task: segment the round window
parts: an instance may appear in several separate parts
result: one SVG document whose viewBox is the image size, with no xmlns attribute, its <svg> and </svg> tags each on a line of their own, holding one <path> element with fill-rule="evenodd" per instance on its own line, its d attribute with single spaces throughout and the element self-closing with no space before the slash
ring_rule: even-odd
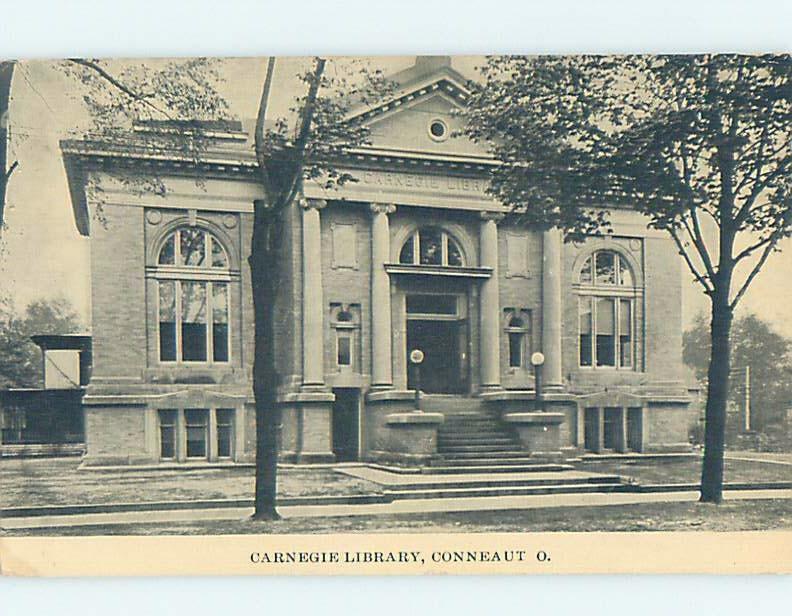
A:
<svg viewBox="0 0 792 616">
<path fill-rule="evenodd" d="M 447 139 L 448 130 L 447 125 L 441 119 L 432 120 L 429 126 L 429 133 L 432 138 L 437 141 L 441 141 Z"/>
</svg>

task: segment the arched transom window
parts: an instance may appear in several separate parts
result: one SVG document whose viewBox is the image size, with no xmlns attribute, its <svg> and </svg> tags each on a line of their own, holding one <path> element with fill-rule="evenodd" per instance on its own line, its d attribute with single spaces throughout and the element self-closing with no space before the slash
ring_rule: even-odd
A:
<svg viewBox="0 0 792 616">
<path fill-rule="evenodd" d="M 163 362 L 188 362 L 223 363 L 229 361 L 229 293 L 230 271 L 228 255 L 220 241 L 204 229 L 185 226 L 172 231 L 165 239 L 158 254 L 156 273 L 158 293 L 158 316 L 159 360 Z"/>
<path fill-rule="evenodd" d="M 421 227 L 412 234 L 402 246 L 399 257 L 399 264 L 417 265 L 464 266 L 464 261 L 462 251 L 454 239 L 445 231 L 437 227 Z"/>
<path fill-rule="evenodd" d="M 597 250 L 586 259 L 580 271 L 579 280 L 579 362 L 581 367 L 604 367 L 634 369 L 635 361 L 635 276 L 626 259 L 614 250 Z"/>
</svg>

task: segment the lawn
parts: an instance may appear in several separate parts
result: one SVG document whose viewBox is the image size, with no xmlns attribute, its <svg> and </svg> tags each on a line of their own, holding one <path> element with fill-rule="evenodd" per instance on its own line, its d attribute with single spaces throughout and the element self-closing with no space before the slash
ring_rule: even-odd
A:
<svg viewBox="0 0 792 616">
<path fill-rule="evenodd" d="M 575 465 L 578 470 L 620 475 L 631 478 L 642 484 L 700 483 L 701 458 L 696 456 L 679 458 L 671 457 L 666 459 L 658 458 L 615 460 L 600 460 L 580 462 Z M 725 461 L 724 482 L 792 482 L 792 463 L 786 464 L 762 460 L 727 459 Z M 737 452 L 732 455 L 742 457 Z"/>
<path fill-rule="evenodd" d="M 792 499 L 752 500 L 727 501 L 719 505 L 709 505 L 692 502 L 676 502 L 610 506 L 555 507 L 542 509 L 364 516 L 292 518 L 273 522 L 238 520 L 182 522 L 101 526 L 62 527 L 55 529 L 16 529 L 8 533 L 15 536 L 50 535 L 166 535 L 328 533 L 371 532 L 383 533 L 534 532 L 592 531 L 607 532 L 636 531 L 719 531 L 792 530 Z"/>
<path fill-rule="evenodd" d="M 46 459 L 0 459 L 0 509 L 11 507 L 176 501 L 215 499 L 239 499 L 252 498 L 254 490 L 254 469 L 247 467 L 230 467 L 209 469 L 145 470 L 78 470 L 79 460 L 72 458 L 50 458 Z M 379 484 L 337 473 L 328 468 L 295 469 L 289 468 L 280 471 L 278 490 L 280 497 L 373 494 L 380 492 Z"/>
</svg>

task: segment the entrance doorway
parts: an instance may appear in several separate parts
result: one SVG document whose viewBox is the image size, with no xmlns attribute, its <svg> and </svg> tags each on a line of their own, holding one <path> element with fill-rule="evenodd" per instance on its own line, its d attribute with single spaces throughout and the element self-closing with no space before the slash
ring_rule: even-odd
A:
<svg viewBox="0 0 792 616">
<path fill-rule="evenodd" d="M 359 437 L 360 433 L 359 412 L 359 390 L 348 388 L 337 388 L 332 391 L 335 395 L 332 416 L 332 449 L 337 461 L 357 461 L 359 453 Z"/>
<path fill-rule="evenodd" d="M 407 356 L 413 349 L 420 349 L 424 354 L 424 359 L 420 367 L 420 387 L 423 392 L 436 394 L 464 394 L 467 386 L 467 333 L 466 320 L 461 317 L 459 305 L 462 298 L 455 295 L 443 295 L 421 294 L 407 296 L 407 325 L 406 348 Z M 415 368 L 408 360 L 408 389 L 416 388 Z"/>
</svg>

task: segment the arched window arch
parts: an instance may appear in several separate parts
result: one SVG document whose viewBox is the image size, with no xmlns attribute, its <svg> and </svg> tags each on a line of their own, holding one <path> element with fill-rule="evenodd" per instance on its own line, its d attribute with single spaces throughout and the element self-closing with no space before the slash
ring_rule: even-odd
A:
<svg viewBox="0 0 792 616">
<path fill-rule="evenodd" d="M 157 282 L 158 298 L 158 317 L 159 361 L 167 362 L 227 363 L 230 359 L 230 339 L 229 330 L 230 296 L 229 292 L 230 268 L 228 253 L 220 240 L 208 231 L 198 226 L 181 226 L 169 232 L 164 238 L 157 255 L 157 265 L 154 274 Z"/>
<path fill-rule="evenodd" d="M 629 369 L 635 369 L 636 328 L 635 319 L 636 277 L 627 259 L 620 253 L 614 250 L 601 249 L 594 252 L 585 259 L 579 273 L 579 363 L 581 367 Z"/>
<path fill-rule="evenodd" d="M 433 265 L 459 267 L 464 266 L 464 258 L 461 248 L 454 238 L 444 230 L 438 227 L 420 227 L 410 235 L 402 246 L 399 256 L 399 263 L 413 265 Z"/>
</svg>

